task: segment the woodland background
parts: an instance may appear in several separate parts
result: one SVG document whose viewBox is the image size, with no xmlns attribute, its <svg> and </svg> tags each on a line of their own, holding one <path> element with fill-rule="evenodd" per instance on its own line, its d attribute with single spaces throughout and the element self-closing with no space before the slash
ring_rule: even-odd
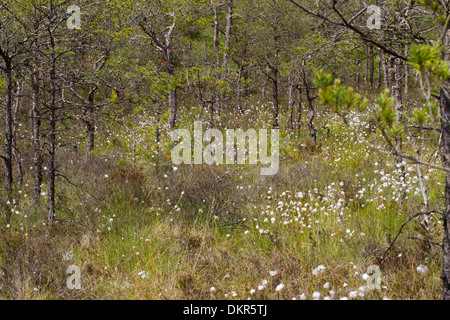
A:
<svg viewBox="0 0 450 320">
<path fill-rule="evenodd" d="M 1 128 L 3 135 L 0 244 L 0 297 L 4 299 L 383 299 L 440 299 L 449 297 L 450 251 L 447 223 L 450 183 L 448 157 L 450 150 L 450 100 L 447 57 L 450 4 L 446 1 L 228 0 L 109 1 L 9 0 L 0 2 L 0 80 Z M 178 127 L 192 130 L 194 121 L 202 121 L 206 128 L 280 128 L 281 163 L 278 175 L 262 178 L 256 165 L 173 165 L 170 156 L 173 145 L 169 133 Z M 367 266 L 380 265 L 382 280 L 381 290 L 367 290 Z M 66 284 L 70 264 L 81 267 L 81 290 L 70 290 Z M 381 7 L 381 29 L 370 28 L 368 5 Z M 67 20 L 72 18 L 71 4 L 80 7 L 81 29 L 68 29 Z"/>
</svg>

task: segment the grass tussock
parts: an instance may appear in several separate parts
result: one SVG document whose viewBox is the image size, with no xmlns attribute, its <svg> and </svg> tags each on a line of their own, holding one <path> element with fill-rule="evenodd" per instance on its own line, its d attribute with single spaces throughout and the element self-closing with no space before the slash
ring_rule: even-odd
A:
<svg viewBox="0 0 450 320">
<path fill-rule="evenodd" d="M 136 153 L 129 157 L 122 147 L 128 137 L 117 135 L 113 143 L 104 142 L 109 138 L 100 135 L 97 150 L 90 159 L 61 153 L 65 160 L 77 163 L 64 171 L 66 177 L 58 182 L 58 218 L 76 220 L 48 226 L 45 222 L 45 193 L 39 206 L 34 206 L 28 196 L 19 200 L 9 225 L 2 227 L 0 235 L 0 298 L 5 299 L 340 299 L 440 299 L 442 252 L 436 244 L 442 237 L 440 216 L 430 216 L 430 226 L 425 230 L 423 220 L 417 219 L 406 226 L 395 244 L 382 261 L 383 256 L 406 219 L 420 210 L 422 201 L 414 164 L 405 164 L 406 175 L 401 182 L 395 160 L 375 153 L 361 143 L 336 120 L 327 121 L 328 130 L 319 130 L 318 145 L 312 147 L 306 132 L 282 133 L 280 172 L 274 176 L 262 177 L 258 166 L 238 165 L 173 165 L 168 157 L 171 143 L 166 140 L 161 142 L 159 153 L 153 157 L 146 153 Z M 423 168 L 431 207 L 442 205 L 442 174 L 435 170 Z M 68 290 L 67 285 L 67 268 L 73 264 L 81 268 L 81 290 Z M 373 265 L 380 266 L 381 290 L 369 290 L 367 269 Z M 258 127 L 268 113 L 257 114 L 249 112 L 240 120 Z M 240 127 L 237 118 L 222 119 L 222 127 Z M 376 139 L 376 132 L 366 128 L 364 133 Z M 22 195 L 31 192 L 24 187 Z"/>
</svg>

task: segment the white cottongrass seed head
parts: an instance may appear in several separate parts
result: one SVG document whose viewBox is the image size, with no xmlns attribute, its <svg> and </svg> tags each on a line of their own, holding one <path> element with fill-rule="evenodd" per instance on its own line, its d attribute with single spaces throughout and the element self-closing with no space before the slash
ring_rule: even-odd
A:
<svg viewBox="0 0 450 320">
<path fill-rule="evenodd" d="M 417 272 L 418 272 L 422 274 L 426 274 L 428 270 L 428 268 L 426 266 L 421 264 L 422 265 L 420 265 L 416 268 Z"/>
<path fill-rule="evenodd" d="M 275 291 L 278 292 L 279 292 L 284 289 L 285 285 L 282 283 L 281 283 L 276 287 Z"/>
</svg>

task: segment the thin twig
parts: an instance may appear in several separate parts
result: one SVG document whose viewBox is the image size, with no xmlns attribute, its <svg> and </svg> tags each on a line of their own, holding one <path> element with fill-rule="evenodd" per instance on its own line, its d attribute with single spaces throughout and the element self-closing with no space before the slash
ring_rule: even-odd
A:
<svg viewBox="0 0 450 320">
<path fill-rule="evenodd" d="M 422 215 L 429 215 L 433 213 L 438 213 L 442 215 L 444 215 L 445 214 L 441 211 L 437 210 L 434 210 L 426 212 L 421 212 L 414 215 L 410 217 L 403 223 L 398 231 L 398 232 L 394 239 L 391 243 L 390 245 L 384 253 L 381 259 L 380 264 L 381 265 L 385 260 L 387 256 L 387 253 L 392 249 L 394 245 L 404 228 L 409 222 L 418 217 Z"/>
</svg>

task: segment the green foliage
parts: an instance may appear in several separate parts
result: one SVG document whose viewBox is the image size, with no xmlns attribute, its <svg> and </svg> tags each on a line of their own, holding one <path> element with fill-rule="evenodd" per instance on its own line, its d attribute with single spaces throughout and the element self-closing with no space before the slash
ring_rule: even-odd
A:
<svg viewBox="0 0 450 320">
<path fill-rule="evenodd" d="M 355 107 L 363 111 L 367 105 L 367 99 L 362 99 L 360 94 L 354 92 L 354 88 L 342 84 L 340 79 L 333 79 L 332 75 L 321 70 L 314 72 L 314 83 L 319 89 L 319 94 L 320 99 L 319 103 L 328 105 L 332 107 L 333 111 L 344 117 L 351 109 Z"/>
<path fill-rule="evenodd" d="M 444 81 L 448 79 L 450 70 L 447 62 L 442 59 L 442 47 L 438 44 L 423 44 L 421 45 L 412 45 L 410 52 L 410 57 L 409 61 L 412 66 L 419 72 L 428 72 L 435 78 L 440 81 Z"/>
<path fill-rule="evenodd" d="M 437 0 L 418 0 L 416 1 L 432 9 L 433 11 L 438 12 L 442 11 L 444 9 L 441 2 Z M 439 20 L 441 20 L 440 18 Z"/>
<path fill-rule="evenodd" d="M 117 104 L 118 98 L 117 94 L 115 90 L 112 90 L 110 99 L 111 103 L 115 104 L 116 102 Z"/>
<path fill-rule="evenodd" d="M 394 98 L 390 96 L 390 89 L 386 89 L 378 96 L 377 101 L 380 107 L 377 113 L 377 121 L 381 124 L 382 128 L 392 128 L 396 120 L 397 115 L 395 109 L 395 105 Z"/>
<path fill-rule="evenodd" d="M 429 120 L 429 116 L 427 114 L 427 109 L 420 109 L 416 107 L 415 107 L 412 113 L 412 118 L 419 126 L 423 126 L 425 123 L 425 122 Z"/>
</svg>

